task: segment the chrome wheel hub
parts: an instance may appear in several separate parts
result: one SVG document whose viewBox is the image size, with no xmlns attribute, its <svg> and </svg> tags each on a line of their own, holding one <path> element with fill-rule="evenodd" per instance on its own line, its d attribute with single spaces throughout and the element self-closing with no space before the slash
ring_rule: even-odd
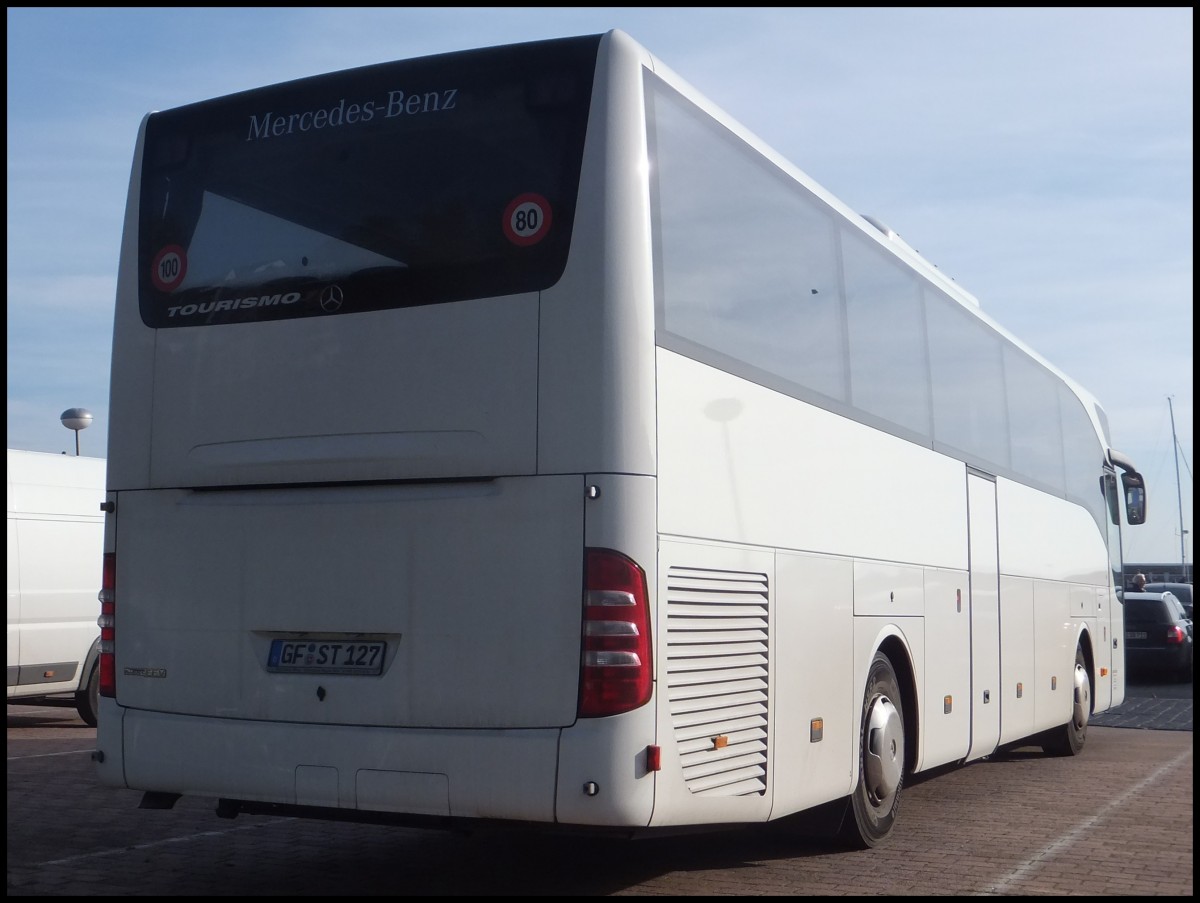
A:
<svg viewBox="0 0 1200 903">
<path fill-rule="evenodd" d="M 871 702 L 864 739 L 865 746 L 863 760 L 865 787 L 873 807 L 890 810 L 894 795 L 901 783 L 904 751 L 904 740 L 902 719 L 895 705 L 886 696 L 878 696 Z"/>
<path fill-rule="evenodd" d="M 1090 682 L 1086 669 L 1080 664 L 1076 664 L 1074 674 L 1074 699 L 1072 721 L 1074 728 L 1078 731 L 1083 730 L 1087 725 L 1090 713 Z"/>
</svg>

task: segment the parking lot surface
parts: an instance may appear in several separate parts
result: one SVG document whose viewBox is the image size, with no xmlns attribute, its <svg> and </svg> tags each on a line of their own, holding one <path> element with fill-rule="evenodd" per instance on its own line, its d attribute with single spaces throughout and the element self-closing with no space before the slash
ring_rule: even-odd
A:
<svg viewBox="0 0 1200 903">
<path fill-rule="evenodd" d="M 796 823 L 638 841 L 487 832 L 472 834 L 252 816 L 229 821 L 215 817 L 213 800 L 183 798 L 173 810 L 139 810 L 140 793 L 97 786 L 90 757 L 95 735 L 68 706 L 8 706 L 8 895 L 240 895 L 664 895 L 1106 895 L 1193 896 L 1193 815 L 1192 688 L 1190 684 L 1161 688 L 1134 687 L 1124 706 L 1095 720 L 1082 756 L 1051 759 L 1032 746 L 1009 750 L 969 765 L 950 767 L 911 778 L 905 788 L 897 830 L 885 846 L 854 853 L 798 833 Z"/>
</svg>

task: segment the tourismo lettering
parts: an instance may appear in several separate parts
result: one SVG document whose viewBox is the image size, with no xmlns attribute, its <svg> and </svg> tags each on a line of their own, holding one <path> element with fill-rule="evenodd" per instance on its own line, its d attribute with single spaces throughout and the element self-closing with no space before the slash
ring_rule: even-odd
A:
<svg viewBox="0 0 1200 903">
<path fill-rule="evenodd" d="M 289 113 L 276 113 L 272 111 L 249 117 L 247 141 L 276 137 L 317 130 L 366 123 L 380 115 L 384 118 L 446 111 L 456 109 L 458 88 L 418 93 L 407 93 L 399 89 L 389 91 L 385 100 L 370 100 L 348 104 L 344 98 L 332 107 Z"/>
<path fill-rule="evenodd" d="M 199 314 L 203 315 L 218 312 L 292 304 L 300 300 L 301 295 L 298 291 L 284 294 L 265 295 L 190 304 L 168 307 L 168 317 L 187 317 Z"/>
</svg>

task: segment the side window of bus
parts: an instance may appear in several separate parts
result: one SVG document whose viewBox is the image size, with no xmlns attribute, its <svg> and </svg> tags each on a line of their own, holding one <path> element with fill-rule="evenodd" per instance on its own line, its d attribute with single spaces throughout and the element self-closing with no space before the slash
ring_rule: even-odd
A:
<svg viewBox="0 0 1200 903">
<path fill-rule="evenodd" d="M 1105 473 L 1100 479 L 1100 485 L 1101 491 L 1105 498 L 1109 514 L 1110 522 L 1115 525 L 1120 525 L 1120 519 L 1119 502 L 1116 487 L 1116 483 L 1114 475 Z"/>
</svg>

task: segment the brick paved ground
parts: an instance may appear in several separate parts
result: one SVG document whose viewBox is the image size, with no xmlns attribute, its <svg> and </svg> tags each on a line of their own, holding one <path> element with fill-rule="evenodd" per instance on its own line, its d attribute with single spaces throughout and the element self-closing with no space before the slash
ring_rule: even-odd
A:
<svg viewBox="0 0 1200 903">
<path fill-rule="evenodd" d="M 787 822 L 762 829 L 632 842 L 503 834 L 470 836 L 407 829 L 259 817 L 217 820 L 210 800 L 186 799 L 171 811 L 138 810 L 139 793 L 97 787 L 88 755 L 95 737 L 69 710 L 9 708 L 7 886 L 12 895 L 350 895 L 1060 895 L 1192 895 L 1193 843 L 1191 699 L 1160 704 L 1131 701 L 1106 718 L 1129 721 L 1131 727 L 1094 726 L 1083 755 L 1072 759 L 1049 758 L 1031 747 L 1012 751 L 975 763 L 918 776 L 905 788 L 898 830 L 887 846 L 868 852 L 849 852 L 797 836 Z M 1185 707 L 1188 729 L 1144 729 L 1133 716 L 1181 724 Z"/>
<path fill-rule="evenodd" d="M 1192 731 L 1192 700 L 1188 688 L 1189 698 L 1185 699 L 1158 696 L 1150 697 L 1128 697 L 1118 708 L 1095 717 L 1091 723 L 1097 725 L 1139 729 Z"/>
</svg>

